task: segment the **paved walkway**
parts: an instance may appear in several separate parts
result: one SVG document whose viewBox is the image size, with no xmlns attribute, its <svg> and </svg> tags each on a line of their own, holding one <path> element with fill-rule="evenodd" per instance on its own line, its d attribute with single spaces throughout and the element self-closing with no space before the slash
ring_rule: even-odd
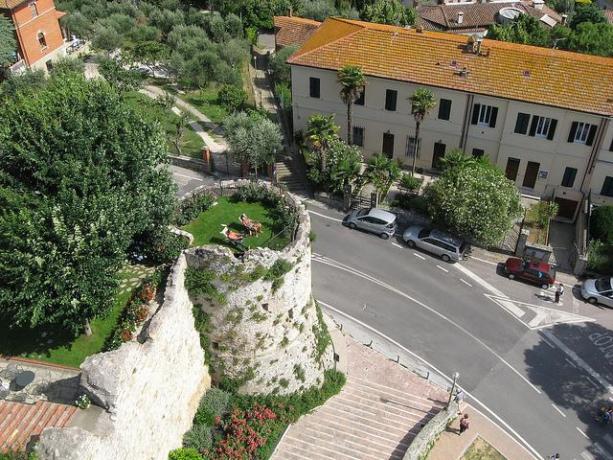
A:
<svg viewBox="0 0 613 460">
<path fill-rule="evenodd" d="M 347 383 L 341 392 L 311 414 L 302 417 L 297 423 L 290 427 L 272 458 L 276 460 L 332 459 L 336 460 L 351 459 L 367 460 L 386 459 L 401 460 L 412 439 L 424 424 L 437 413 L 446 402 L 447 393 L 379 354 L 347 337 L 347 352 L 348 368 Z"/>
<path fill-rule="evenodd" d="M 221 133 L 221 127 L 213 122 L 195 107 L 176 96 L 169 93 L 158 87 L 151 85 L 146 85 L 139 91 L 143 94 L 153 99 L 167 95 L 171 95 L 174 99 L 175 105 L 172 109 L 174 113 L 185 111 L 195 118 L 198 121 L 189 123 L 190 127 L 202 138 L 205 145 L 209 148 L 211 152 L 222 152 L 228 149 L 227 145 L 223 139 L 219 137 Z M 217 134 L 214 138 L 209 132 Z"/>
<path fill-rule="evenodd" d="M 476 438 L 478 436 L 485 440 L 508 460 L 521 460 L 535 458 L 505 432 L 501 430 L 488 419 L 474 410 L 471 406 L 467 405 L 463 412 L 469 414 L 470 425 L 469 430 L 459 436 L 459 418 L 456 418 L 450 425 L 446 431 L 442 433 L 429 454 L 428 460 L 451 460 L 460 459 Z"/>
</svg>

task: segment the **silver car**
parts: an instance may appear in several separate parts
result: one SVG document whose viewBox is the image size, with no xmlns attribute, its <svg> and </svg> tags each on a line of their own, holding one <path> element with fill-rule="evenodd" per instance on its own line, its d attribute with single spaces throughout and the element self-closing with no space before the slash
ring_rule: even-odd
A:
<svg viewBox="0 0 613 460">
<path fill-rule="evenodd" d="M 361 229 L 378 235 L 384 239 L 388 239 L 396 233 L 396 215 L 382 209 L 376 208 L 368 208 L 366 209 L 354 210 L 343 218 L 343 224 L 353 229 Z"/>
<path fill-rule="evenodd" d="M 409 247 L 416 247 L 439 256 L 445 262 L 462 260 L 469 246 L 463 240 L 438 230 L 434 229 L 430 229 L 420 226 L 411 226 L 403 233 L 403 239 Z"/>
<path fill-rule="evenodd" d="M 583 282 L 581 286 L 581 296 L 590 303 L 593 304 L 599 303 L 606 306 L 613 307 L 613 278 L 600 278 L 596 279 L 588 279 Z"/>
</svg>

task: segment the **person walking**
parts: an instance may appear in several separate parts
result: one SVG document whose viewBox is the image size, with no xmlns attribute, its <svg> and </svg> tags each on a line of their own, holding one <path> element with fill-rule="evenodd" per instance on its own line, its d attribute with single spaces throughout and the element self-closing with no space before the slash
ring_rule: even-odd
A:
<svg viewBox="0 0 613 460">
<path fill-rule="evenodd" d="M 455 401 L 458 405 L 458 415 L 462 414 L 463 410 L 463 403 L 465 398 L 465 394 L 463 390 L 462 389 L 458 389 L 458 391 L 457 391 L 454 399 Z"/>
<path fill-rule="evenodd" d="M 460 421 L 460 426 L 459 435 L 461 435 L 464 431 L 468 430 L 470 425 L 469 416 L 468 414 L 464 414 L 463 418 Z"/>
<path fill-rule="evenodd" d="M 564 292 L 564 287 L 562 283 L 558 283 L 555 293 L 555 301 L 556 305 L 558 302 L 559 304 L 560 298 Z"/>
</svg>

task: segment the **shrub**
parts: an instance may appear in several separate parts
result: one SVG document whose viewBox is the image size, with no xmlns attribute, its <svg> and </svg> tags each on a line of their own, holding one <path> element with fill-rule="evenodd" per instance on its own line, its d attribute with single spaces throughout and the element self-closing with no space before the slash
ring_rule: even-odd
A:
<svg viewBox="0 0 613 460">
<path fill-rule="evenodd" d="M 169 453 L 168 460 L 203 460 L 203 458 L 196 449 L 190 448 L 181 448 L 173 450 Z"/>
<path fill-rule="evenodd" d="M 247 99 L 247 94 L 243 88 L 233 85 L 225 84 L 227 85 L 223 85 L 218 94 L 218 99 L 220 104 L 224 106 L 230 112 L 235 112 L 241 109 L 244 105 Z"/>
<path fill-rule="evenodd" d="M 423 181 L 423 179 L 418 178 L 410 174 L 403 174 L 399 182 L 399 186 L 404 189 L 408 192 L 413 192 L 418 191 Z"/>
<path fill-rule="evenodd" d="M 143 233 L 136 237 L 128 251 L 129 256 L 133 261 L 141 263 L 147 263 L 155 265 L 164 264 L 172 262 L 178 257 L 182 250 L 188 247 L 189 243 L 187 239 L 181 236 L 173 234 L 167 227 L 160 227 Z"/>
<path fill-rule="evenodd" d="M 606 244 L 599 240 L 591 240 L 587 248 L 588 262 L 587 266 L 589 270 L 602 274 L 613 274 L 613 245 Z"/>
<path fill-rule="evenodd" d="M 613 206 L 600 206 L 593 210 L 590 220 L 590 233 L 592 238 L 613 244 Z"/>
<path fill-rule="evenodd" d="M 188 268 L 185 279 L 185 284 L 191 296 L 202 296 L 205 300 L 214 301 L 220 304 L 225 304 L 227 300 L 224 294 L 217 289 L 213 283 L 216 278 L 216 274 L 211 271 Z"/>
<path fill-rule="evenodd" d="M 210 427 L 206 425 L 196 424 L 183 436 L 183 443 L 185 447 L 195 449 L 199 452 L 203 453 L 212 447 L 212 443 L 213 441 Z"/>
<path fill-rule="evenodd" d="M 547 201 L 541 201 L 531 207 L 530 210 L 533 216 L 535 221 L 539 228 L 544 229 L 548 227 L 549 222 L 551 218 L 556 217 L 559 207 L 558 203 Z"/>
<path fill-rule="evenodd" d="M 205 211 L 211 207 L 215 201 L 215 197 L 210 194 L 203 194 L 190 197 L 182 201 L 179 206 L 179 211 L 175 221 L 176 225 L 183 226 L 197 218 L 199 214 Z"/>
<path fill-rule="evenodd" d="M 404 193 L 400 194 L 397 194 L 392 204 L 393 207 L 398 207 L 407 210 L 412 210 L 418 213 L 425 215 L 427 214 L 427 200 L 422 196 L 415 196 L 411 194 Z"/>
</svg>

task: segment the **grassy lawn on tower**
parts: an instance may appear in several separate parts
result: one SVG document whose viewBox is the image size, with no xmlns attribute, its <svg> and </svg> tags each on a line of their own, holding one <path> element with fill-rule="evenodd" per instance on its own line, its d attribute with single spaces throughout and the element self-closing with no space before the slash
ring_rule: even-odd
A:
<svg viewBox="0 0 613 460">
<path fill-rule="evenodd" d="M 106 340 L 113 330 L 121 314 L 129 299 L 132 289 L 120 289 L 114 300 L 112 307 L 106 316 L 94 319 L 91 323 L 93 334 L 89 337 L 83 334 L 75 338 L 61 327 L 46 327 L 10 329 L 5 323 L 0 325 L 0 355 L 17 356 L 68 366 L 77 367 L 89 356 L 101 351 Z M 128 280 L 135 277 L 136 273 L 132 265 L 119 271 L 119 281 Z"/>
<path fill-rule="evenodd" d="M 224 224 L 231 230 L 247 234 L 245 228 L 240 224 L 239 217 L 243 212 L 251 219 L 262 224 L 262 230 L 260 234 L 252 236 L 246 236 L 242 243 L 246 248 L 263 247 L 269 247 L 273 249 L 279 249 L 287 246 L 288 240 L 286 236 L 279 236 L 271 240 L 272 236 L 283 229 L 278 229 L 269 214 L 269 209 L 260 202 L 250 203 L 241 201 L 233 202 L 228 197 L 219 197 L 215 205 L 199 215 L 195 220 L 182 228 L 194 236 L 193 246 L 200 246 L 208 244 L 219 244 L 231 247 L 221 232 Z"/>
</svg>

